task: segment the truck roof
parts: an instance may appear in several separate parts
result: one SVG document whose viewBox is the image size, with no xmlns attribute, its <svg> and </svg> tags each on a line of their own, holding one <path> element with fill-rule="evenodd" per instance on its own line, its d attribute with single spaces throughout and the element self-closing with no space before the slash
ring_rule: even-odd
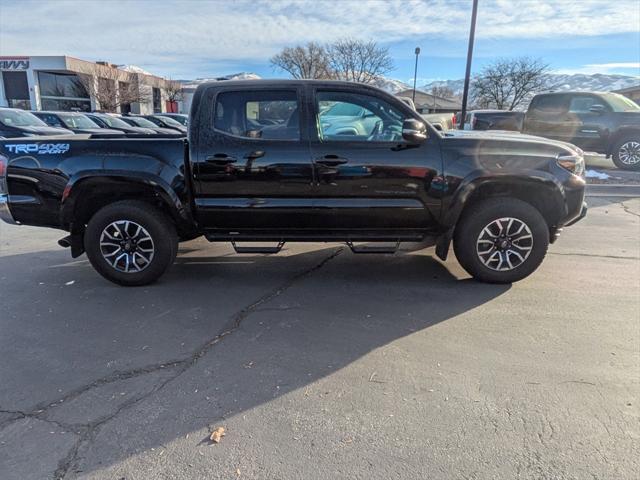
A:
<svg viewBox="0 0 640 480">
<path fill-rule="evenodd" d="M 540 92 L 534 96 L 550 95 L 554 95 L 575 94 L 584 94 L 603 95 L 608 94 L 613 92 L 597 91 L 592 91 L 572 90 L 566 91 L 558 91 Z"/>
<path fill-rule="evenodd" d="M 248 87 L 246 86 L 260 88 L 306 85 L 312 85 L 324 87 L 338 86 L 349 87 L 355 86 L 382 91 L 388 93 L 381 89 L 372 85 L 339 80 L 298 79 L 251 79 L 249 80 L 233 80 L 211 81 L 203 83 L 198 86 L 198 90 L 211 87 L 219 87 L 223 88 L 232 87 Z"/>
</svg>

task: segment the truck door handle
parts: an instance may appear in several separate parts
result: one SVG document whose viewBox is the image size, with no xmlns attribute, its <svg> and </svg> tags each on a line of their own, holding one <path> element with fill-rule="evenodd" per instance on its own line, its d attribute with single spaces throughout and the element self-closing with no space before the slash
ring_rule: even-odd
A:
<svg viewBox="0 0 640 480">
<path fill-rule="evenodd" d="M 337 155 L 330 154 L 316 159 L 316 163 L 326 166 L 336 166 L 347 163 L 348 159 L 341 157 Z"/>
<path fill-rule="evenodd" d="M 237 162 L 237 158 L 222 153 L 218 153 L 218 154 L 207 156 L 205 159 L 206 162 L 215 164 L 219 165 L 223 165 Z"/>
</svg>

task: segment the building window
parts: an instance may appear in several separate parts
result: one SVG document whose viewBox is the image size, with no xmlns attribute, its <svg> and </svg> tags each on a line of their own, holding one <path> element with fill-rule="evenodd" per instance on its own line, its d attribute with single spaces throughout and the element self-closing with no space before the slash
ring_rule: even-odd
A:
<svg viewBox="0 0 640 480">
<path fill-rule="evenodd" d="M 161 98 L 161 92 L 159 88 L 153 87 L 152 86 L 153 108 L 154 113 L 161 113 L 162 111 Z"/>
<path fill-rule="evenodd" d="M 2 73 L 2 77 L 5 94 L 7 100 L 8 106 L 12 108 L 31 109 L 28 84 L 27 79 L 26 72 L 12 72 L 6 71 Z"/>
<path fill-rule="evenodd" d="M 89 94 L 79 77 L 74 74 L 64 74 L 48 72 L 38 72 L 42 109 L 47 110 L 74 111 L 91 111 L 91 103 Z"/>
</svg>

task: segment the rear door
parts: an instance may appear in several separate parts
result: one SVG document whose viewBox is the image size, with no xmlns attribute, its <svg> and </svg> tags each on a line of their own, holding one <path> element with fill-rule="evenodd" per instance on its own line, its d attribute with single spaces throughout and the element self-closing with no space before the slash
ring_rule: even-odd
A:
<svg viewBox="0 0 640 480">
<path fill-rule="evenodd" d="M 538 95 L 533 99 L 525 117 L 525 125 L 524 129 L 526 134 L 536 135 L 552 139 L 567 141 L 567 138 L 571 137 L 575 128 L 568 117 L 568 99 L 566 95 L 558 94 L 550 94 L 548 95 Z"/>
<path fill-rule="evenodd" d="M 440 201 L 432 195 L 432 183 L 441 171 L 441 160 L 438 136 L 433 130 L 429 130 L 431 137 L 421 144 L 409 144 L 402 137 L 402 123 L 407 118 L 422 119 L 403 103 L 373 90 L 365 90 L 361 87 L 314 87 L 312 94 L 315 119 L 311 141 L 311 155 L 314 163 L 317 185 L 314 204 L 321 225 L 335 234 L 342 232 L 386 232 L 394 236 L 401 230 L 421 230 L 434 228 L 439 211 Z"/>
<path fill-rule="evenodd" d="M 307 129 L 301 119 L 305 117 L 306 108 L 304 104 L 302 87 L 294 86 L 258 89 L 254 86 L 246 88 L 211 88 L 203 94 L 198 123 L 195 131 L 196 151 L 194 165 L 196 202 L 198 219 L 204 228 L 225 235 L 240 235 L 249 231 L 278 232 L 287 229 L 309 227 L 313 176 Z"/>
</svg>

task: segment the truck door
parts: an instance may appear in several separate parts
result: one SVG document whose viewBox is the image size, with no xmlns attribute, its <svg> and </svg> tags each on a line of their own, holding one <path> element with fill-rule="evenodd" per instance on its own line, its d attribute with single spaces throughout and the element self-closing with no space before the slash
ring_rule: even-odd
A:
<svg viewBox="0 0 640 480">
<path fill-rule="evenodd" d="M 305 114 L 302 89 L 297 86 L 257 89 L 253 87 L 215 88 L 204 91 L 195 134 L 196 154 L 192 160 L 194 169 L 196 214 L 202 228 L 216 231 L 222 235 L 233 235 L 246 229 L 277 230 L 305 226 L 311 206 L 310 200 L 313 178 L 306 123 L 301 121 Z"/>
<path fill-rule="evenodd" d="M 568 116 L 568 120 L 573 126 L 571 137 L 566 140 L 576 145 L 585 150 L 597 150 L 606 144 L 607 136 L 606 128 L 607 124 L 603 119 L 611 110 L 604 100 L 594 95 L 586 94 L 576 94 L 571 96 L 569 103 Z M 596 111 L 592 111 L 593 106 L 597 106 Z"/>
<path fill-rule="evenodd" d="M 563 94 L 557 94 L 538 95 L 533 99 L 525 116 L 524 132 L 528 134 L 535 135 L 557 140 L 567 141 L 567 138 L 572 136 L 575 126 L 569 121 L 568 114 L 568 98 Z"/>
<path fill-rule="evenodd" d="M 314 198 L 314 206 L 324 228 L 338 234 L 342 232 L 370 231 L 396 233 L 401 229 L 428 229 L 435 226 L 441 201 L 433 195 L 432 183 L 441 173 L 442 163 L 437 132 L 429 130 L 431 138 L 420 144 L 408 144 L 402 137 L 402 125 L 406 118 L 421 118 L 402 102 L 359 87 L 337 87 L 314 88 L 312 106 L 315 116 L 311 131 L 311 152 L 318 186 Z"/>
</svg>

